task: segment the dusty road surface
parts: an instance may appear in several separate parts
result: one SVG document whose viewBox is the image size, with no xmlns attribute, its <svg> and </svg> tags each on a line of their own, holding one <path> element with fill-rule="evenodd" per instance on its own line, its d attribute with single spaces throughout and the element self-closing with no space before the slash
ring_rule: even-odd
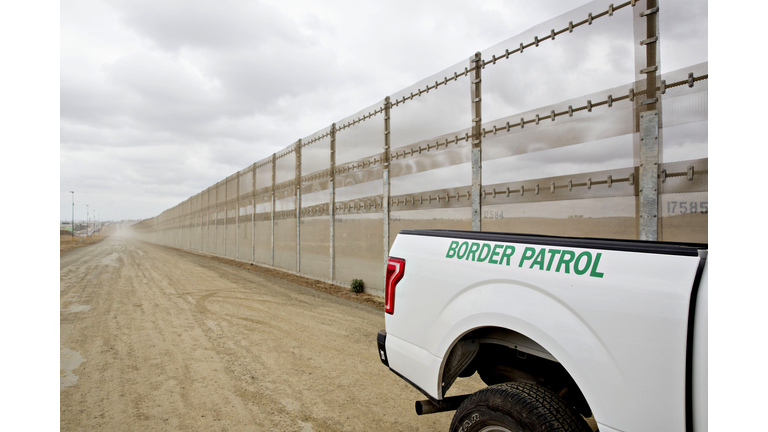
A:
<svg viewBox="0 0 768 432">
<path fill-rule="evenodd" d="M 101 242 L 106 237 L 97 236 L 87 237 L 89 238 L 81 237 L 73 237 L 68 234 L 66 235 L 60 235 L 60 256 L 70 251 L 78 248 L 92 245 Z"/>
<path fill-rule="evenodd" d="M 61 362 L 60 413 L 62 431 L 102 430 L 255 431 L 362 431 L 447 430 L 453 413 L 416 416 L 412 403 L 425 397 L 382 365 L 377 355 L 375 335 L 385 325 L 382 311 L 288 282 L 196 255 L 152 245 L 116 235 L 95 245 L 70 251 L 60 257 L 60 340 Z M 448 395 L 464 394 L 483 387 L 477 377 L 456 382 Z"/>
</svg>

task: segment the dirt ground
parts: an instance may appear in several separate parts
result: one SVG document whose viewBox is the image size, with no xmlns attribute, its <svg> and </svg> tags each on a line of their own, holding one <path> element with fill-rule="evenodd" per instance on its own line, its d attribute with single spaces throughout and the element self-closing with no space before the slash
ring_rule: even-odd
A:
<svg viewBox="0 0 768 432">
<path fill-rule="evenodd" d="M 105 237 L 98 236 L 85 238 L 86 237 L 74 237 L 74 241 L 72 236 L 68 234 L 61 234 L 60 237 L 60 256 L 65 254 L 65 253 L 78 248 L 91 245 L 96 244 L 102 241 Z"/>
<path fill-rule="evenodd" d="M 310 288 L 341 298 L 374 307 L 384 311 L 384 299 L 380 297 L 364 293 L 354 293 L 348 288 L 287 272 L 277 269 L 248 263 L 228 258 L 214 256 L 207 254 L 200 254 L 194 251 L 182 251 L 184 252 L 204 256 L 209 259 L 229 265 L 242 268 L 262 274 L 272 276 L 290 282 Z"/>
<path fill-rule="evenodd" d="M 290 280 L 275 277 L 271 270 L 156 246 L 115 234 L 88 248 L 78 248 L 60 256 L 60 427 L 62 431 L 98 430 L 273 431 L 447 430 L 453 413 L 416 416 L 412 403 L 426 397 L 381 364 L 376 349 L 376 332 L 384 327 L 384 314 L 377 304 L 365 304 L 328 294 L 334 286 L 309 288 Z M 473 392 L 483 386 L 477 377 L 457 380 L 448 396 Z"/>
</svg>

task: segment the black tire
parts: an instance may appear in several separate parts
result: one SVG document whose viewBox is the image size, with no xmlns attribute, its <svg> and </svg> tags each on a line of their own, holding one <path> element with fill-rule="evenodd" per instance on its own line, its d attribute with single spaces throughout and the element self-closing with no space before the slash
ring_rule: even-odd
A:
<svg viewBox="0 0 768 432">
<path fill-rule="evenodd" d="M 546 388 L 533 384 L 516 382 L 493 385 L 474 393 L 461 404 L 454 415 L 450 428 L 450 432 L 476 432 L 484 429 L 517 432 L 591 432 L 591 429 L 583 418 L 571 410 L 560 397 Z M 488 428 L 496 425 L 498 429 Z"/>
</svg>

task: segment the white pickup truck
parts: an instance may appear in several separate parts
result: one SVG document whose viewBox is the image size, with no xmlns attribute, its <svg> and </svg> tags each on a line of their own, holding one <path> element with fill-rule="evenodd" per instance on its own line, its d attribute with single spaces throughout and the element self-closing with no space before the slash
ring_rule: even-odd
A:
<svg viewBox="0 0 768 432">
<path fill-rule="evenodd" d="M 377 339 L 380 358 L 389 369 L 421 391 L 429 399 L 416 402 L 417 414 L 456 410 L 450 431 L 654 431 L 707 432 L 707 245 L 441 230 L 404 230 L 399 233 L 390 251 L 385 292 L 385 330 L 380 331 Z M 476 372 L 487 386 L 473 394 L 445 397 L 457 377 L 469 377 Z"/>
</svg>

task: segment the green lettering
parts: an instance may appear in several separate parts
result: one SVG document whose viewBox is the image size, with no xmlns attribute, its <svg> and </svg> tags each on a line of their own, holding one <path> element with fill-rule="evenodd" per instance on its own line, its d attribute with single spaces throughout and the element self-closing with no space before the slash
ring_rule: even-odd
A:
<svg viewBox="0 0 768 432">
<path fill-rule="evenodd" d="M 515 251 L 515 247 L 510 245 L 506 245 L 504 249 L 498 264 L 502 264 L 506 258 L 506 265 L 509 266 L 510 264 L 510 260 Z"/>
<path fill-rule="evenodd" d="M 457 256 L 456 254 L 457 259 L 463 259 L 466 254 L 468 249 L 469 249 L 469 243 L 465 241 L 461 243 L 457 250 Z M 463 251 L 462 253 L 462 249 L 463 247 Z"/>
<path fill-rule="evenodd" d="M 523 254 L 519 263 L 519 267 L 523 266 L 524 261 L 529 260 L 533 258 L 535 254 L 535 248 L 527 247 L 524 250 Z"/>
<path fill-rule="evenodd" d="M 470 260 L 470 256 L 472 256 L 472 261 L 476 261 L 476 254 L 477 252 L 480 248 L 480 244 L 475 242 L 472 242 L 469 248 L 469 250 L 466 256 L 466 260 Z"/>
<path fill-rule="evenodd" d="M 546 252 L 546 248 L 542 248 L 538 253 L 529 268 L 533 268 L 534 266 L 538 265 L 540 270 L 544 270 L 544 264 Z"/>
<path fill-rule="evenodd" d="M 575 261 L 574 266 L 574 270 L 577 275 L 583 275 L 589 270 L 592 263 L 592 256 L 590 252 L 585 251 L 578 255 Z M 586 264 L 581 269 L 580 262 L 582 262 L 582 258 L 586 258 Z"/>
<path fill-rule="evenodd" d="M 504 245 L 498 244 L 493 247 L 493 248 L 492 252 L 488 261 L 491 264 L 498 264 L 498 260 L 493 259 L 501 253 L 501 250 L 496 250 L 504 247 Z"/>
<path fill-rule="evenodd" d="M 491 250 L 491 248 L 490 244 L 484 243 L 483 243 L 481 248 L 476 262 L 485 262 L 488 258 L 490 254 Z M 485 255 L 483 255 L 484 253 L 485 251 Z"/>
<path fill-rule="evenodd" d="M 570 263 L 574 261 L 575 257 L 575 253 L 568 250 L 564 250 L 561 255 L 556 268 L 556 272 L 560 272 L 561 267 L 565 264 L 565 273 L 570 274 Z"/>
<path fill-rule="evenodd" d="M 553 249 L 549 249 L 548 251 L 550 255 L 550 258 L 547 265 L 546 270 L 550 271 L 554 261 L 555 256 L 559 255 L 562 251 L 562 250 Z"/>
<path fill-rule="evenodd" d="M 446 256 L 446 258 L 453 258 L 456 256 L 456 252 L 459 245 L 459 241 L 452 241 L 448 249 Z"/>
<path fill-rule="evenodd" d="M 601 256 L 601 253 L 597 253 L 595 257 L 594 262 L 591 269 L 590 274 L 591 277 L 603 278 L 604 274 L 605 273 L 598 272 L 597 270 Z"/>
</svg>

